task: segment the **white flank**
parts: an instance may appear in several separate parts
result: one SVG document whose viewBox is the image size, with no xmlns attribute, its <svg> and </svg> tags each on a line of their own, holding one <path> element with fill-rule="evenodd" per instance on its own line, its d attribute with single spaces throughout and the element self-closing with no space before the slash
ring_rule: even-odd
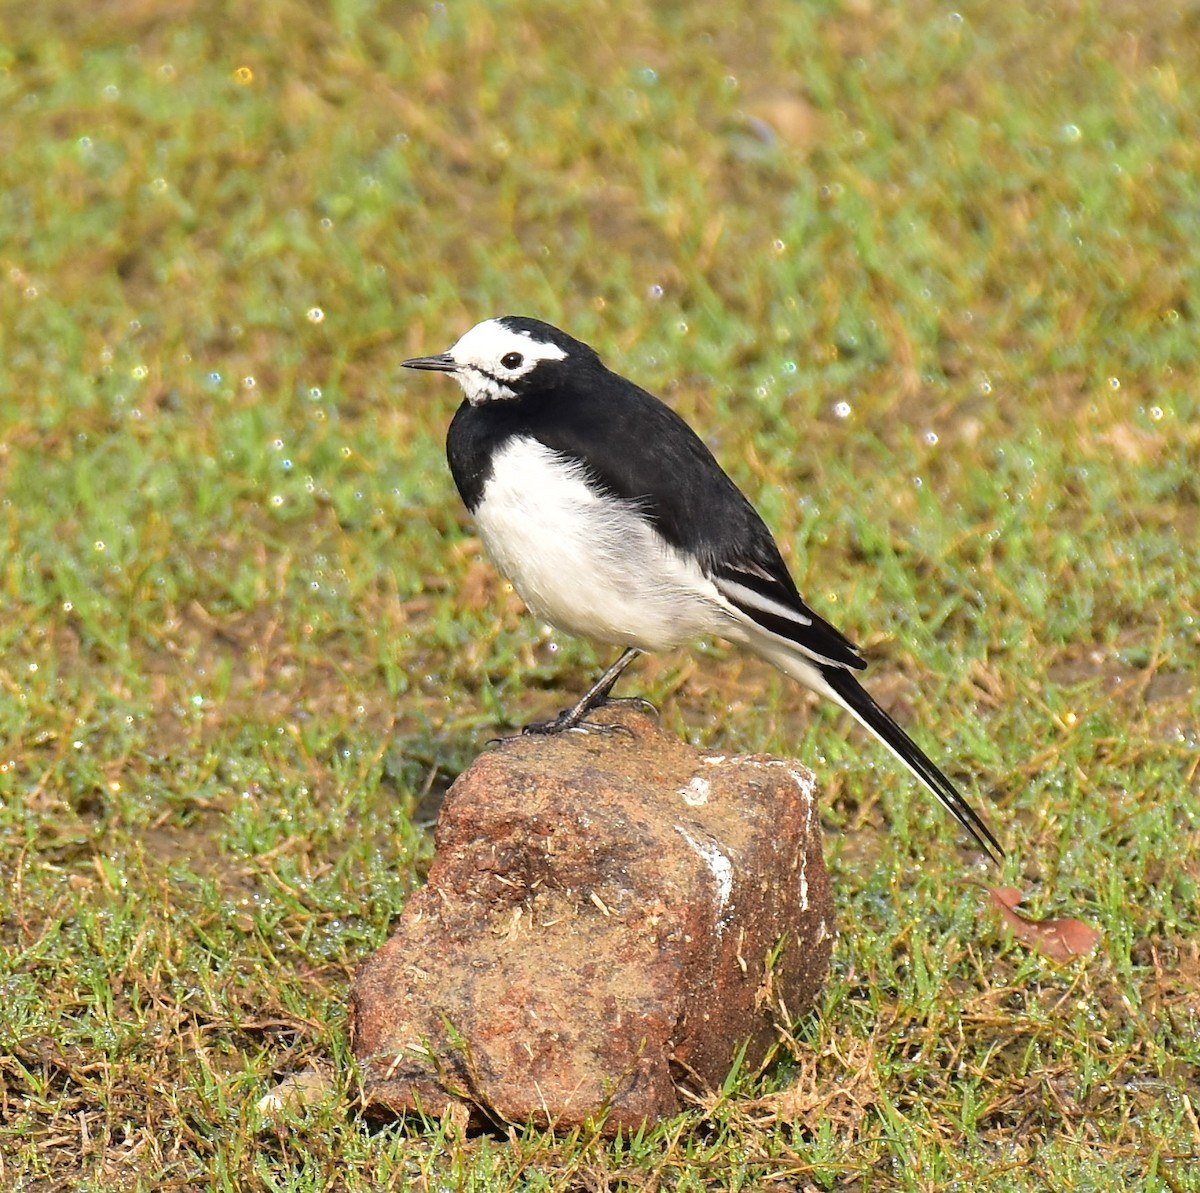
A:
<svg viewBox="0 0 1200 1193">
<path fill-rule="evenodd" d="M 488 553 L 535 615 L 570 633 L 610 644 L 657 651 L 675 648 L 705 634 L 721 631 L 723 603 L 714 586 L 689 559 L 669 545 L 631 502 L 618 502 L 596 491 L 581 466 L 530 437 L 514 437 L 493 458 L 493 469 L 474 517 Z"/>
</svg>

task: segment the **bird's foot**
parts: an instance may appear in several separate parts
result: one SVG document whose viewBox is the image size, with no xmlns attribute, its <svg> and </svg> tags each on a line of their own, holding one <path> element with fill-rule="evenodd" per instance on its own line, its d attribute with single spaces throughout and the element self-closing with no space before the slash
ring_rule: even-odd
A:
<svg viewBox="0 0 1200 1193">
<path fill-rule="evenodd" d="M 636 736 L 629 727 L 618 723 L 588 721 L 586 715 L 607 704 L 633 704 L 657 717 L 657 710 L 649 702 L 637 697 L 614 699 L 609 694 L 624 668 L 640 653 L 638 648 L 628 647 L 620 657 L 572 707 L 561 711 L 552 719 L 526 725 L 518 736 L 535 735 L 552 735 L 570 730 L 602 734 L 625 733 L 631 737 Z M 495 738 L 491 742 L 501 742 L 512 738 Z"/>
<path fill-rule="evenodd" d="M 633 731 L 623 724 L 592 721 L 586 719 L 586 710 L 572 708 L 560 711 L 557 716 L 548 720 L 528 724 L 522 728 L 521 735 L 554 735 L 567 731 L 574 731 L 607 735 L 623 733 L 633 737 Z"/>
<path fill-rule="evenodd" d="M 602 735 L 624 734 L 635 738 L 635 733 L 628 726 L 618 722 L 603 722 L 586 719 L 586 714 L 594 708 L 613 706 L 631 707 L 656 719 L 660 716 L 657 709 L 647 698 L 635 697 L 608 698 L 587 709 L 572 708 L 561 710 L 555 717 L 542 721 L 533 722 L 522 727 L 519 733 L 496 736 L 488 740 L 487 745 L 493 746 L 516 740 L 526 736 L 550 736 L 569 731 Z"/>
<path fill-rule="evenodd" d="M 607 735 L 624 734 L 632 738 L 636 736 L 631 728 L 623 724 L 591 721 L 585 719 L 570 723 L 560 723 L 563 719 L 561 715 L 546 721 L 532 723 L 522 727 L 519 733 L 500 735 L 491 738 L 485 743 L 486 747 L 495 747 L 520 740 L 529 736 L 550 736 L 569 731 L 587 734 Z"/>
<path fill-rule="evenodd" d="M 658 719 L 658 711 L 652 703 L 641 697 L 636 696 L 616 698 L 608 695 L 608 688 L 591 691 L 571 708 L 562 710 L 552 719 L 526 725 L 522 730 L 522 735 L 552 735 L 569 730 L 602 734 L 625 733 L 632 737 L 634 733 L 629 727 L 619 723 L 586 720 L 588 714 L 600 708 L 612 706 L 633 707 Z"/>
</svg>

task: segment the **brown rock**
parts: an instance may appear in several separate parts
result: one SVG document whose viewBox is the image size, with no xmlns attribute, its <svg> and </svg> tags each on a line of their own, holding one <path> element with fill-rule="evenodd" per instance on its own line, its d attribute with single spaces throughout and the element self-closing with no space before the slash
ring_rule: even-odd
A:
<svg viewBox="0 0 1200 1193">
<path fill-rule="evenodd" d="M 457 780 L 446 799 L 437 828 L 437 853 L 426 887 L 412 895 L 390 940 L 363 966 L 352 991 L 352 1031 L 369 1105 L 378 1110 L 436 1112 L 465 1102 L 477 1116 L 567 1128 L 604 1113 L 609 1131 L 670 1115 L 680 1108 L 675 1081 L 719 1086 L 744 1041 L 749 1064 L 758 1064 L 774 1037 L 773 1020 L 781 1003 L 792 1016 L 810 1007 L 827 975 L 834 923 L 811 774 L 791 761 L 764 756 L 728 757 L 687 747 L 642 715 L 608 709 L 598 717 L 620 719 L 634 734 L 518 738 L 484 754 Z"/>
</svg>

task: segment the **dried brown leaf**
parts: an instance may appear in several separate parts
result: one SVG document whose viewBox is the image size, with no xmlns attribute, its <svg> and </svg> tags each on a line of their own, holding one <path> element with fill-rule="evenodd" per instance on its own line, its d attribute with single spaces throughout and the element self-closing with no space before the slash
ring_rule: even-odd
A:
<svg viewBox="0 0 1200 1193">
<path fill-rule="evenodd" d="M 1097 928 L 1073 917 L 1056 917 L 1038 920 L 1023 915 L 1014 909 L 1022 900 L 1022 893 L 1018 888 L 985 886 L 986 891 L 1008 927 L 1019 940 L 1036 948 L 1054 961 L 1064 962 L 1093 951 L 1102 936 Z"/>
</svg>

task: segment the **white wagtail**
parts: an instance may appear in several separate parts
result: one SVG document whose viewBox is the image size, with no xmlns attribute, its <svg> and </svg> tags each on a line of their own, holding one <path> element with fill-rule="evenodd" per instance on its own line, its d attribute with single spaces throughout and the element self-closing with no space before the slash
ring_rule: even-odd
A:
<svg viewBox="0 0 1200 1193">
<path fill-rule="evenodd" d="M 446 452 L 455 483 L 493 560 L 535 615 L 565 631 L 626 649 L 575 706 L 529 731 L 555 732 L 584 725 L 587 713 L 605 701 L 621 672 L 640 652 L 671 650 L 701 636 L 718 636 L 747 647 L 785 674 L 844 707 L 906 765 L 995 861 L 1004 853 L 994 834 L 944 774 L 861 686 L 853 673 L 866 665 L 854 644 L 804 602 L 765 523 L 692 429 L 663 402 L 606 367 L 592 348 L 539 319 L 509 316 L 479 322 L 443 354 L 406 360 L 405 367 L 451 373 L 466 394 L 449 427 Z"/>
</svg>

